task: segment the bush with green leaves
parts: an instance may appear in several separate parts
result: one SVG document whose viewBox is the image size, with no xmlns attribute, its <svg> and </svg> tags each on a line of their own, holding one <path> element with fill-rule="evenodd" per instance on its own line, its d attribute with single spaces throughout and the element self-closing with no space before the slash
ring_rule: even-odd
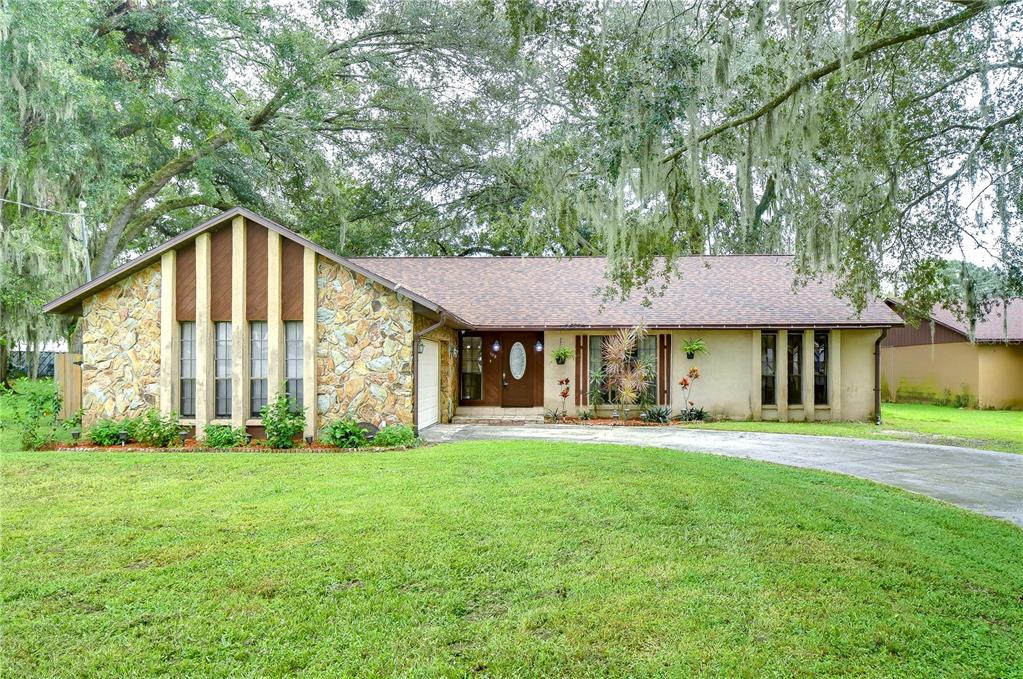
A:
<svg viewBox="0 0 1023 679">
<path fill-rule="evenodd" d="M 214 424 L 207 424 L 203 430 L 203 440 L 206 446 L 217 448 L 227 448 L 239 446 L 245 442 L 246 438 L 246 432 L 244 427 L 232 427 L 228 425 Z"/>
<path fill-rule="evenodd" d="M 586 421 L 594 419 L 595 415 L 594 411 L 591 409 L 583 409 L 579 414 L 580 419 Z"/>
<path fill-rule="evenodd" d="M 668 423 L 671 419 L 672 411 L 670 407 L 664 406 L 648 406 L 640 415 L 640 419 L 646 422 L 663 423 Z"/>
<path fill-rule="evenodd" d="M 135 421 L 131 419 L 121 421 L 117 421 L 109 419 L 100 419 L 95 422 L 89 427 L 87 435 L 89 439 L 93 444 L 101 446 L 110 446 L 117 445 L 121 443 L 120 433 L 123 431 L 128 433 L 128 440 L 132 440 L 134 434 L 137 427 Z"/>
<path fill-rule="evenodd" d="M 304 409 L 296 409 L 296 404 L 284 394 L 283 388 L 279 395 L 273 402 L 266 405 L 261 409 L 261 417 L 265 432 L 267 443 L 270 448 L 281 449 L 291 448 L 294 444 L 294 439 L 302 434 L 305 424 Z"/>
<path fill-rule="evenodd" d="M 406 447 L 411 446 L 417 443 L 417 438 L 414 429 L 408 425 L 400 424 L 384 425 L 372 439 L 373 446 L 388 447 Z"/>
<path fill-rule="evenodd" d="M 352 418 L 343 418 L 332 422 L 325 428 L 322 438 L 326 444 L 343 448 L 358 448 L 368 444 L 368 431 Z"/>
<path fill-rule="evenodd" d="M 707 413 L 703 408 L 697 407 L 692 407 L 687 410 L 680 411 L 676 418 L 678 420 L 683 422 L 694 421 L 704 421 L 707 417 Z"/>
<path fill-rule="evenodd" d="M 20 431 L 21 444 L 25 450 L 35 450 L 55 441 L 58 424 L 58 417 L 61 406 L 61 396 L 55 385 L 51 384 L 37 389 L 31 389 L 25 394 L 24 407 L 17 411 L 12 419 Z"/>
<path fill-rule="evenodd" d="M 180 435 L 181 427 L 176 413 L 171 413 L 163 416 L 156 408 L 148 410 L 143 417 L 139 419 L 134 429 L 134 440 L 140 443 L 157 447 L 168 447 L 177 441 Z"/>
</svg>

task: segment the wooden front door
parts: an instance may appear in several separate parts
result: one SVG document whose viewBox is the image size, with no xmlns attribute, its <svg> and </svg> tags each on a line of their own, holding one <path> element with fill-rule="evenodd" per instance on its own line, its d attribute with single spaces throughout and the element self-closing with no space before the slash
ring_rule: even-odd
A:
<svg viewBox="0 0 1023 679">
<path fill-rule="evenodd" d="M 542 356 L 535 351 L 536 333 L 503 333 L 501 337 L 502 351 L 502 376 L 501 407 L 529 407 L 534 405 L 534 387 L 537 371 L 537 362 L 542 360 Z"/>
</svg>

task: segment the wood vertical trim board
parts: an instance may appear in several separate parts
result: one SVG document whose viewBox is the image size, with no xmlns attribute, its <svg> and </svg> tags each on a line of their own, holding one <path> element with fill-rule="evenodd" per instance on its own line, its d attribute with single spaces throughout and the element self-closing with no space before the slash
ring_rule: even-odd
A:
<svg viewBox="0 0 1023 679">
<path fill-rule="evenodd" d="M 828 371 L 830 414 L 833 421 L 842 420 L 842 382 L 841 359 L 842 330 L 838 329 L 830 330 L 828 352 Z"/>
<path fill-rule="evenodd" d="M 196 237 L 196 273 L 195 277 L 196 285 L 195 329 L 196 339 L 196 375 L 195 418 L 196 436 L 201 438 L 205 426 L 210 419 L 212 400 L 213 375 L 212 328 L 210 312 L 211 252 L 211 235 L 207 232 Z"/>
<path fill-rule="evenodd" d="M 811 422 L 815 419 L 814 369 L 814 329 L 803 330 L 802 353 L 802 399 L 804 410 L 804 421 Z"/>
<path fill-rule="evenodd" d="M 175 350 L 177 330 L 177 309 L 175 289 L 177 280 L 176 263 L 176 251 L 168 250 L 161 255 L 161 295 L 160 318 L 161 356 L 159 386 L 160 386 L 159 407 L 161 413 L 166 415 L 175 410 L 174 386 L 178 368 L 175 361 Z"/>
<path fill-rule="evenodd" d="M 317 336 L 317 309 L 316 294 L 317 256 L 315 251 L 305 247 L 303 266 L 303 292 L 302 297 L 303 307 L 303 395 L 306 423 L 305 436 L 316 436 L 317 407 L 316 360 Z"/>
<path fill-rule="evenodd" d="M 777 356 L 776 365 L 776 397 L 778 420 L 784 422 L 788 421 L 788 349 L 788 330 L 782 329 L 777 332 L 776 347 Z"/>
<path fill-rule="evenodd" d="M 247 276 L 246 239 L 246 219 L 240 215 L 232 219 L 231 306 L 232 338 L 232 425 L 238 427 L 244 426 L 248 413 L 248 383 L 247 377 L 248 352 L 248 325 L 246 319 L 247 294 L 246 281 Z"/>
<path fill-rule="evenodd" d="M 582 399 L 583 385 L 581 378 L 582 370 L 582 335 L 575 335 L 575 361 L 574 365 L 575 373 L 575 405 L 578 407 L 583 405 Z"/>
<path fill-rule="evenodd" d="M 280 233 L 267 229 L 267 310 L 268 332 L 268 402 L 274 401 L 280 393 L 283 381 L 283 341 L 281 269 L 281 238 Z"/>
<path fill-rule="evenodd" d="M 762 398 L 762 331 L 758 329 L 751 332 L 751 347 L 752 351 L 751 362 L 751 392 L 750 396 L 751 412 L 751 418 L 754 420 L 762 420 Z"/>
</svg>

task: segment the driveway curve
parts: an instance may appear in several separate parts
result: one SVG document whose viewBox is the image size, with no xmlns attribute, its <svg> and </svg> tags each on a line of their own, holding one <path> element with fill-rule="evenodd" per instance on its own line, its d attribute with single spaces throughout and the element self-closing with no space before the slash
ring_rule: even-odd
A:
<svg viewBox="0 0 1023 679">
<path fill-rule="evenodd" d="M 606 443 L 658 447 L 676 450 L 717 454 L 835 472 L 860 477 L 925 495 L 977 512 L 1006 520 L 1023 527 L 1023 455 L 967 448 L 898 441 L 869 440 L 839 437 L 647 427 L 544 425 L 498 426 L 496 425 L 433 425 L 421 432 L 426 440 L 434 443 L 492 439 L 525 439 L 558 440 L 582 443 Z"/>
</svg>

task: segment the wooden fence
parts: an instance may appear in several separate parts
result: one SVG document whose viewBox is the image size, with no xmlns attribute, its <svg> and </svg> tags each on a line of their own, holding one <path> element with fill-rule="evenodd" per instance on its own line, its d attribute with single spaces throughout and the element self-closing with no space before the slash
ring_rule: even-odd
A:
<svg viewBox="0 0 1023 679">
<path fill-rule="evenodd" d="M 62 398 L 62 407 L 60 415 L 61 420 L 71 418 L 81 407 L 82 383 L 81 354 L 75 353 L 59 353 L 55 355 L 54 366 L 54 377 Z"/>
</svg>

